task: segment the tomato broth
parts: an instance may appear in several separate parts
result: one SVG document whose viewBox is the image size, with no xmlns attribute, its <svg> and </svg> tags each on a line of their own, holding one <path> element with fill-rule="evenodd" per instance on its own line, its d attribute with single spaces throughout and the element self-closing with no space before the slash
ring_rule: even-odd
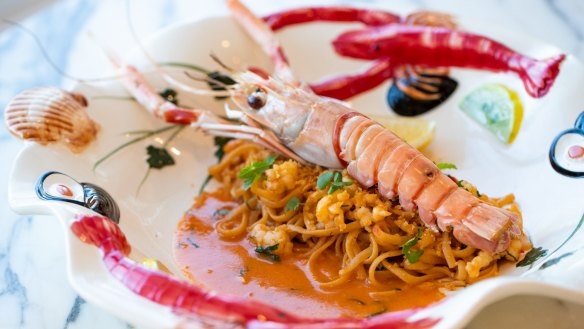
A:
<svg viewBox="0 0 584 329">
<path fill-rule="evenodd" d="M 212 193 L 205 193 L 195 199 L 195 203 L 179 223 L 175 238 L 174 257 L 183 272 L 192 282 L 219 293 L 251 297 L 282 309 L 309 317 L 362 317 L 415 307 L 425 306 L 444 297 L 436 285 L 430 282 L 415 286 L 408 286 L 401 282 L 390 277 L 380 286 L 371 285 L 364 280 L 353 279 L 334 289 L 321 289 L 317 281 L 336 277 L 341 264 L 341 258 L 331 252 L 325 252 L 319 259 L 317 273 L 313 273 L 308 269 L 306 256 L 301 252 L 294 252 L 290 255 L 283 256 L 277 261 L 255 251 L 256 246 L 244 236 L 235 240 L 221 239 L 213 227 L 217 219 L 239 204 L 231 200 L 227 191 L 219 190 Z M 383 296 L 370 296 L 371 292 L 383 292 Z"/>
</svg>

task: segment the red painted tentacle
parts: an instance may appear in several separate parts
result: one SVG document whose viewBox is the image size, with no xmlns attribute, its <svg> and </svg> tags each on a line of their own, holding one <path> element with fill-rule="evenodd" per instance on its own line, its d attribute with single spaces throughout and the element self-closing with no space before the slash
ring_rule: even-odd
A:
<svg viewBox="0 0 584 329">
<path fill-rule="evenodd" d="M 161 272 L 149 269 L 129 259 L 130 245 L 117 224 L 102 216 L 78 216 L 71 228 L 73 232 L 81 241 L 98 247 L 104 254 L 103 258 L 105 266 L 112 275 L 131 291 L 159 304 L 171 307 L 178 313 L 195 316 L 203 321 L 222 321 L 217 327 L 231 326 L 261 329 L 275 328 L 306 329 L 324 328 L 329 329 L 364 328 L 368 329 L 397 328 L 426 329 L 433 326 L 441 320 L 426 318 L 414 321 L 407 320 L 421 309 L 413 309 L 380 315 L 372 318 L 358 319 L 335 318 L 318 320 L 301 318 L 255 300 L 236 297 L 215 295 L 191 284 L 171 277 Z M 362 114 L 353 112 L 353 116 Z"/>
<path fill-rule="evenodd" d="M 368 26 L 379 26 L 387 24 L 397 23 L 401 22 L 401 17 L 389 12 L 378 10 L 363 9 L 348 7 L 307 7 L 288 10 L 269 15 L 263 18 L 265 22 L 269 25 L 271 29 L 275 31 L 288 26 L 310 22 L 318 21 L 341 22 L 360 22 Z"/>
<path fill-rule="evenodd" d="M 96 246 L 101 249 L 104 254 L 104 263 L 111 274 L 133 292 L 159 304 L 170 306 L 176 310 L 195 314 L 224 319 L 228 319 L 233 322 L 245 322 L 256 319 L 263 319 L 276 322 L 309 322 L 313 320 L 305 320 L 276 308 L 251 299 L 246 299 L 237 297 L 216 295 L 186 282 L 175 279 L 163 273 L 149 269 L 127 258 L 131 249 L 124 235 L 117 225 L 105 217 L 99 216 L 81 216 L 71 226 L 73 233 L 82 241 Z"/>
<path fill-rule="evenodd" d="M 374 63 L 363 71 L 353 75 L 342 76 L 334 77 L 319 83 L 311 84 L 310 87 L 316 94 L 337 99 L 344 100 L 376 87 L 394 76 L 394 71 L 392 61 L 388 58 L 383 58 L 372 62 Z"/>
</svg>

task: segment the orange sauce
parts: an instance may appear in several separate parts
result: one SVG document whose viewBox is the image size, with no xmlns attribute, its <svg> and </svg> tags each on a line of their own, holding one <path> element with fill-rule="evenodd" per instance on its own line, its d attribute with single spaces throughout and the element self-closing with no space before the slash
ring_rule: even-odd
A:
<svg viewBox="0 0 584 329">
<path fill-rule="evenodd" d="M 307 265 L 307 260 L 295 253 L 281 257 L 281 262 L 275 262 L 263 257 L 255 252 L 255 246 L 245 237 L 235 240 L 222 240 L 213 229 L 218 215 L 237 206 L 225 191 L 219 190 L 196 198 L 193 206 L 185 215 L 179 223 L 175 238 L 175 260 L 188 278 L 195 283 L 223 294 L 227 294 L 252 297 L 271 305 L 309 317 L 361 317 L 426 305 L 445 297 L 432 282 L 416 286 L 408 286 L 394 279 L 390 279 L 381 286 L 373 286 L 362 280 L 353 279 L 336 289 L 324 290 L 319 287 Z M 331 252 L 323 255 L 319 260 L 320 267 L 316 275 L 336 276 L 341 260 Z M 386 296 L 374 298 L 368 294 L 381 291 L 392 291 Z"/>
</svg>

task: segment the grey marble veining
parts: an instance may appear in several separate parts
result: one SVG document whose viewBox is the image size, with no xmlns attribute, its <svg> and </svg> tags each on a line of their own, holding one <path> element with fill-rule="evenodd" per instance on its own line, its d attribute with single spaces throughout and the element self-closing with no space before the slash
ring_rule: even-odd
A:
<svg viewBox="0 0 584 329">
<path fill-rule="evenodd" d="M 0 288 L 0 328 L 128 328 L 127 324 L 86 302 L 77 295 L 66 281 L 64 236 L 60 225 L 52 218 L 43 216 L 25 217 L 16 215 L 9 209 L 6 190 L 11 164 L 20 147 L 20 143 L 11 137 L 4 126 L 0 124 L 0 146 L 3 161 L 0 161 Z M 554 44 L 584 60 L 584 2 L 577 0 L 493 0 L 489 1 L 439 0 L 351 1 L 347 0 L 329 1 L 290 1 L 250 0 L 245 2 L 256 12 L 267 13 L 280 8 L 318 3 L 369 6 L 391 8 L 393 3 L 412 7 L 447 11 L 459 16 L 468 16 L 535 36 L 545 42 Z M 57 67 L 77 77 L 99 77 L 109 70 L 107 61 L 95 49 L 90 47 L 84 32 L 90 30 L 123 54 L 135 45 L 126 20 L 125 2 L 116 0 L 62 0 L 37 12 L 21 22 L 36 35 Z M 6 26 L 0 34 L 0 108 L 4 108 L 10 98 L 20 91 L 30 87 L 48 85 L 70 85 L 74 80 L 64 78 L 61 73 L 49 64 L 32 37 L 20 29 Z M 222 1 L 190 0 L 130 1 L 131 15 L 138 36 L 144 37 L 160 28 L 176 22 L 224 13 Z"/>
</svg>

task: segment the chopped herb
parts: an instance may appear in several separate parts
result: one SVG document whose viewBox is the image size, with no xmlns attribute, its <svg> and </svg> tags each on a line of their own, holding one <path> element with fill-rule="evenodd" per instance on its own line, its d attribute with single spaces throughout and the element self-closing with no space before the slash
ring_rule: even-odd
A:
<svg viewBox="0 0 584 329">
<path fill-rule="evenodd" d="M 186 240 L 189 244 L 195 248 L 200 248 L 200 246 L 193 240 L 192 240 L 189 236 Z"/>
<path fill-rule="evenodd" d="M 215 220 L 219 218 L 223 217 L 231 212 L 231 209 L 223 208 L 222 208 L 215 211 L 212 216 Z"/>
<path fill-rule="evenodd" d="M 436 165 L 440 170 L 449 169 L 458 169 L 456 165 L 451 163 L 437 163 Z"/>
<path fill-rule="evenodd" d="M 165 148 L 161 148 L 151 145 L 146 148 L 148 155 L 147 162 L 150 168 L 161 169 L 167 166 L 174 165 L 175 161 L 169 153 Z"/>
<path fill-rule="evenodd" d="M 167 88 L 158 94 L 167 101 L 172 103 L 176 105 L 178 105 L 177 93 L 174 89 L 168 88 Z"/>
<path fill-rule="evenodd" d="M 277 250 L 279 246 L 279 244 L 275 244 L 275 245 L 264 247 L 259 246 L 255 248 L 255 252 L 275 262 L 279 262 L 280 260 L 280 256 L 276 254 L 273 253 L 273 251 Z"/>
<path fill-rule="evenodd" d="M 265 171 L 269 169 L 276 159 L 278 155 L 271 155 L 263 161 L 255 162 L 248 166 L 240 170 L 238 177 L 244 180 L 244 189 L 248 189 L 253 183 L 260 179 Z"/>
<path fill-rule="evenodd" d="M 463 185 L 461 184 L 465 181 L 461 180 L 458 180 L 457 183 L 458 187 L 463 188 L 465 189 Z"/>
<path fill-rule="evenodd" d="M 245 267 L 240 268 L 239 275 L 242 276 L 243 276 L 249 272 L 249 271 L 248 267 L 244 266 Z"/>
<path fill-rule="evenodd" d="M 332 194 L 339 189 L 345 186 L 349 186 L 354 183 L 351 181 L 342 182 L 342 174 L 338 171 L 330 172 L 332 171 L 327 171 L 319 176 L 317 183 L 317 187 L 322 190 L 326 188 L 326 187 L 330 185 L 327 193 Z"/>
<path fill-rule="evenodd" d="M 328 186 L 331 181 L 333 176 L 333 172 L 329 171 L 326 172 L 320 175 L 317 181 L 317 185 L 318 189 L 322 190 Z"/>
<path fill-rule="evenodd" d="M 176 129 L 179 131 L 183 128 L 175 125 L 169 125 L 171 126 L 166 126 L 162 128 L 154 130 L 147 130 L 132 132 L 129 134 L 141 134 L 142 136 L 137 137 L 127 142 L 120 145 L 101 158 L 94 164 L 93 169 L 94 170 L 102 163 L 109 158 L 118 152 L 125 148 L 129 146 L 145 139 L 152 136 L 162 133 L 169 130 Z"/>
<path fill-rule="evenodd" d="M 227 142 L 231 141 L 233 138 L 219 136 L 215 136 L 214 139 L 214 143 L 217 149 L 216 150 L 214 154 L 220 162 L 224 155 L 224 146 L 225 146 Z"/>
<path fill-rule="evenodd" d="M 220 91 L 226 90 L 225 85 L 233 85 L 237 83 L 237 82 L 227 75 L 221 73 L 217 71 L 214 71 L 207 73 L 207 77 L 211 80 L 207 82 L 209 87 L 213 90 Z M 218 100 L 228 98 L 223 96 L 217 96 L 214 98 Z"/>
<path fill-rule="evenodd" d="M 416 245 L 422 234 L 422 230 L 418 229 L 416 236 L 409 240 L 404 244 L 402 248 L 402 252 L 407 259 L 410 264 L 412 264 L 416 263 L 423 254 L 423 250 L 412 250 L 412 248 Z"/>
<path fill-rule="evenodd" d="M 205 188 L 208 184 L 212 178 L 212 176 L 211 175 L 207 175 L 207 176 L 203 182 L 199 190 L 198 196 L 199 194 L 200 196 L 203 192 Z"/>
<path fill-rule="evenodd" d="M 530 250 L 525 256 L 523 260 L 516 264 L 517 267 L 521 267 L 531 265 L 539 259 L 542 258 L 547 255 L 548 250 L 541 247 L 537 247 Z"/>
<path fill-rule="evenodd" d="M 286 211 L 293 211 L 297 209 L 301 203 L 299 198 L 295 196 L 294 196 L 290 198 L 286 205 L 284 209 Z"/>
</svg>

